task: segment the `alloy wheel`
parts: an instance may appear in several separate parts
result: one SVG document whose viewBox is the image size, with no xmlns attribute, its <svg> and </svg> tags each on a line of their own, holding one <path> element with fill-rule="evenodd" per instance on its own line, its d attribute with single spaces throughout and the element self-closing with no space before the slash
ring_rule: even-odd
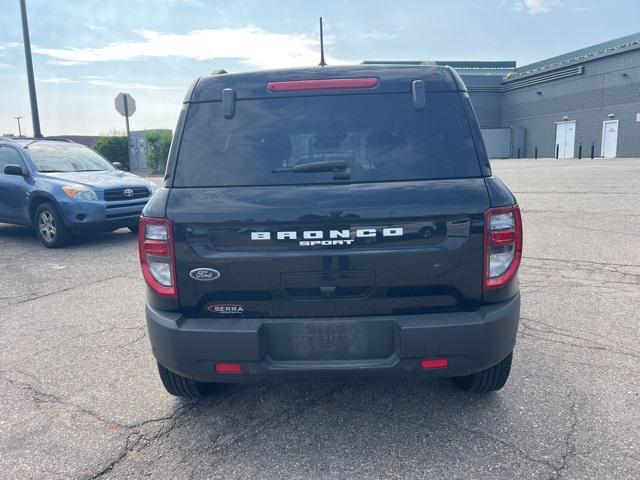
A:
<svg viewBox="0 0 640 480">
<path fill-rule="evenodd" d="M 40 213 L 38 221 L 38 225 L 39 231 L 43 239 L 49 243 L 55 242 L 57 229 L 55 219 L 52 213 L 46 210 L 45 210 Z"/>
</svg>

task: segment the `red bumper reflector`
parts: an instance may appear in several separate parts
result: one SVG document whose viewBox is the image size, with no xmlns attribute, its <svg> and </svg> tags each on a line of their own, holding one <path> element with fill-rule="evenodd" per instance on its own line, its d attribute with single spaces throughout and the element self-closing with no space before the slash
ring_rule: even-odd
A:
<svg viewBox="0 0 640 480">
<path fill-rule="evenodd" d="M 448 361 L 445 357 L 440 359 L 425 359 L 421 361 L 420 365 L 422 369 L 423 369 L 446 368 L 448 365 Z"/>
<path fill-rule="evenodd" d="M 334 79 L 310 80 L 284 81 L 267 83 L 267 89 L 272 92 L 300 91 L 335 89 L 346 89 L 369 88 L 375 88 L 378 84 L 378 78 L 336 78 Z"/>
<path fill-rule="evenodd" d="M 215 371 L 219 373 L 241 373 L 242 371 L 242 366 L 241 364 L 231 363 L 217 363 L 215 366 Z"/>
</svg>

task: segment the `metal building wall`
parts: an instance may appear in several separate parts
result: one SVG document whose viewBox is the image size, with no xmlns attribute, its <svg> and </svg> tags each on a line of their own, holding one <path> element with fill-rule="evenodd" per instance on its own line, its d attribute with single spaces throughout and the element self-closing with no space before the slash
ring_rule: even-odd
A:
<svg viewBox="0 0 640 480">
<path fill-rule="evenodd" d="M 501 126 L 525 127 L 526 131 L 526 143 L 525 156 L 533 158 L 536 145 L 539 157 L 554 157 L 556 122 L 562 121 L 565 116 L 570 120 L 576 120 L 575 156 L 577 157 L 580 143 L 583 147 L 583 157 L 589 157 L 592 142 L 595 147 L 595 156 L 601 156 L 602 127 L 609 114 L 614 114 L 613 119 L 619 119 L 617 157 L 640 157 L 640 122 L 635 121 L 640 109 L 640 49 L 636 48 L 613 55 L 577 64 L 584 66 L 581 74 L 502 92 Z M 511 83 L 507 80 L 502 86 L 506 87 Z"/>
<path fill-rule="evenodd" d="M 502 95 L 501 87 L 502 77 L 498 75 L 466 75 L 461 71 L 459 71 L 467 87 L 471 101 L 479 121 L 481 128 L 494 128 L 502 126 L 502 107 L 501 103 Z"/>
</svg>

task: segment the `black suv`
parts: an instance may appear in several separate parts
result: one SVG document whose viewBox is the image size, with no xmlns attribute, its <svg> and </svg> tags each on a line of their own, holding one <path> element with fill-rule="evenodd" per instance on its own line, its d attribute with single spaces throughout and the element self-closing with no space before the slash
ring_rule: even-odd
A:
<svg viewBox="0 0 640 480">
<path fill-rule="evenodd" d="M 520 300 L 517 275 L 522 249 L 521 215 L 514 197 L 501 181 L 493 176 L 473 109 L 463 81 L 451 68 L 432 66 L 369 66 L 321 67 L 264 72 L 212 75 L 198 79 L 186 95 L 171 149 L 164 188 L 158 190 L 144 210 L 139 229 L 140 260 L 148 289 L 146 313 L 150 338 L 164 386 L 173 395 L 199 398 L 213 382 L 315 381 L 405 376 L 415 378 L 454 377 L 464 391 L 485 392 L 501 389 L 509 374 L 519 318 Z"/>
</svg>

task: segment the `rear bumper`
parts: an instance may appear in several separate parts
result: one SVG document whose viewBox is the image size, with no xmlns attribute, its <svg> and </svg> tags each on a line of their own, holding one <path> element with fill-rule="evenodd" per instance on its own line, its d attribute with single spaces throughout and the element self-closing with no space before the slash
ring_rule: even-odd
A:
<svg viewBox="0 0 640 480">
<path fill-rule="evenodd" d="M 349 380 L 373 377 L 408 377 L 429 378 L 462 376 L 485 369 L 498 363 L 512 351 L 515 343 L 520 311 L 520 298 L 518 294 L 508 301 L 483 307 L 473 312 L 446 313 L 398 316 L 286 319 L 208 318 L 187 318 L 178 313 L 155 310 L 147 305 L 146 316 L 153 353 L 160 364 L 180 375 L 202 381 L 241 383 L 264 382 Z M 424 370 L 419 367 L 422 359 L 443 357 L 449 362 L 446 368 Z M 242 373 L 215 373 L 215 363 L 242 363 Z M 324 344 L 330 352 L 324 356 L 320 350 Z M 315 352 L 311 359 L 304 357 L 309 350 Z"/>
</svg>

